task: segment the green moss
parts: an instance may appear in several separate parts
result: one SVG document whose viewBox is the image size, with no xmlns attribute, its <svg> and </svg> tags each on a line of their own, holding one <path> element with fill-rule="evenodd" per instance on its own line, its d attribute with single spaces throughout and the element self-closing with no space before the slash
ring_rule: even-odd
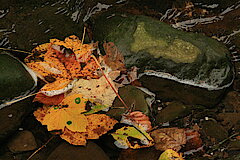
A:
<svg viewBox="0 0 240 160">
<path fill-rule="evenodd" d="M 180 39 L 175 39 L 171 41 L 173 42 L 169 42 L 165 39 L 161 39 L 161 37 L 157 38 L 154 37 L 146 31 L 145 27 L 144 22 L 140 22 L 139 24 L 138 22 L 137 28 L 133 35 L 134 41 L 131 45 L 131 51 L 135 52 L 136 53 L 142 50 L 144 50 L 148 52 L 156 58 L 158 58 L 163 57 L 163 58 L 172 60 L 177 63 L 190 63 L 194 62 L 197 57 L 201 52 L 199 48 L 190 43 Z"/>
</svg>

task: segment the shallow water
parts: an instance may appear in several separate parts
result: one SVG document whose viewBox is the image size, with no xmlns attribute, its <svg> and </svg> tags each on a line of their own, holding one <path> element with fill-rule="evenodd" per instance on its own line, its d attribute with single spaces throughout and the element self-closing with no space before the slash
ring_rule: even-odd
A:
<svg viewBox="0 0 240 160">
<path fill-rule="evenodd" d="M 60 0 L 58 1 L 48 0 L 15 1 L 11 1 L 3 0 L 0 10 L 0 47 L 5 48 L 9 48 L 30 51 L 35 47 L 40 44 L 48 42 L 52 38 L 65 39 L 63 38 L 74 34 L 81 38 L 83 31 L 83 26 L 87 24 L 92 24 L 91 17 L 103 11 L 110 9 L 114 9 L 136 14 L 142 14 L 153 17 L 170 24 L 174 28 L 190 32 L 196 32 L 205 34 L 223 43 L 229 48 L 231 60 L 235 63 L 239 63 L 240 59 L 240 17 L 240 1 L 236 1 L 228 2 L 222 1 L 218 3 L 206 3 L 203 1 L 188 2 L 180 1 L 167 1 L 163 4 L 160 4 L 156 1 L 141 1 L 136 0 L 132 1 L 120 0 L 104 0 L 100 1 L 78 0 Z M 15 55 L 22 60 L 28 55 L 16 52 Z M 236 72 L 238 77 L 240 71 L 240 64 L 235 64 Z M 85 42 L 89 41 L 87 35 Z"/>
</svg>

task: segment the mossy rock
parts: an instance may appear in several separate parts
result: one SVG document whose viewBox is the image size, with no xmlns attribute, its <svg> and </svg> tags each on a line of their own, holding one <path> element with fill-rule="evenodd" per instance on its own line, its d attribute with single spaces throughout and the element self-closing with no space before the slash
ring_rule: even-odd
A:
<svg viewBox="0 0 240 160">
<path fill-rule="evenodd" d="M 175 29 L 169 25 L 149 17 L 136 15 L 131 15 L 123 13 L 116 13 L 106 12 L 93 19 L 95 28 L 94 29 L 94 35 L 95 39 L 101 42 L 114 42 L 120 51 L 124 56 L 125 64 L 128 68 L 135 66 L 139 68 L 138 73 L 139 79 L 143 86 L 155 93 L 157 97 L 163 99 L 180 101 L 186 104 L 195 105 L 213 106 L 217 104 L 228 87 L 232 84 L 234 77 L 234 70 L 229 58 L 227 47 L 217 41 L 202 34 L 186 32 Z M 164 85 L 160 85 L 160 81 L 164 81 Z"/>
<path fill-rule="evenodd" d="M 0 55 L 0 91 L 1 89 L 0 96 L 0 108 L 6 106 L 6 102 L 10 102 L 14 99 L 22 97 L 30 93 L 36 87 L 37 81 L 35 74 L 30 70 L 22 63 L 16 58 L 5 52 L 2 52 Z"/>
<path fill-rule="evenodd" d="M 173 80 L 182 83 L 209 89 L 210 90 L 215 90 L 227 87 L 231 84 L 234 77 L 233 74 L 232 66 L 228 58 L 228 50 L 224 45 L 213 39 L 197 33 L 193 33 L 176 30 L 169 25 L 149 17 L 143 16 L 131 15 L 123 16 L 123 14 L 115 14 L 115 16 L 110 17 L 111 13 L 105 13 L 95 19 L 95 32 L 94 36 L 96 40 L 102 41 L 110 41 L 115 43 L 120 51 L 124 55 L 126 67 L 136 66 L 140 68 L 139 72 L 144 73 L 140 75 L 153 75 L 159 77 Z"/>
</svg>

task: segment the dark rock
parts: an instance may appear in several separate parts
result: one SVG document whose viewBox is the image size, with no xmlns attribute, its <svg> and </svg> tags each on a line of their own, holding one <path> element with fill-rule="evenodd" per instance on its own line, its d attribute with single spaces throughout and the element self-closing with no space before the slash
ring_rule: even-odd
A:
<svg viewBox="0 0 240 160">
<path fill-rule="evenodd" d="M 109 159 L 102 149 L 99 146 L 92 142 L 88 142 L 86 146 L 74 146 L 69 144 L 65 142 L 63 142 L 51 153 L 47 160 L 72 160 L 76 159 L 87 160 L 109 160 Z"/>
<path fill-rule="evenodd" d="M 219 113 L 217 116 L 218 120 L 220 120 L 222 125 L 228 130 L 230 130 L 231 129 L 237 131 L 235 132 L 239 132 L 240 130 L 240 113 Z"/>
<path fill-rule="evenodd" d="M 232 91 L 230 92 L 229 92 L 226 96 L 223 101 L 223 104 L 225 105 L 225 109 L 226 107 L 228 111 L 236 112 L 240 112 L 240 93 L 236 91 Z"/>
<path fill-rule="evenodd" d="M 138 88 L 134 86 L 129 85 L 127 86 L 126 86 L 119 88 L 119 94 L 124 101 L 128 107 L 132 107 L 133 111 L 140 111 L 147 115 L 150 115 L 151 108 L 152 107 L 148 105 L 147 99 L 149 100 L 155 97 L 152 96 L 154 95 L 150 95 L 144 92 Z M 113 103 L 113 107 L 111 107 L 110 111 L 107 112 L 107 114 L 114 118 L 119 120 L 121 119 L 121 115 L 125 113 L 127 110 L 123 105 L 119 98 L 115 98 L 114 102 Z"/>
<path fill-rule="evenodd" d="M 212 138 L 217 142 L 220 142 L 227 138 L 228 138 L 228 132 L 224 129 L 225 128 L 216 122 L 212 120 L 206 120 L 202 122 L 201 121 L 200 127 L 201 127 L 203 132 L 205 135 L 206 136 Z"/>
<path fill-rule="evenodd" d="M 2 52 L 0 55 L 0 76 L 1 74 L 0 81 L 0 88 L 1 92 L 0 93 L 0 109 L 7 105 L 3 104 L 10 101 L 17 97 L 21 97 L 25 96 L 31 92 L 36 86 L 37 82 L 37 78 L 35 74 L 29 70 L 26 66 L 17 59 L 6 52 Z"/>
<path fill-rule="evenodd" d="M 161 123 L 170 122 L 178 118 L 184 117 L 185 116 L 192 112 L 193 107 L 188 105 L 185 105 L 179 102 L 170 102 L 164 109 L 160 110 L 156 116 L 156 123 Z"/>
<path fill-rule="evenodd" d="M 32 111 L 31 102 L 31 98 L 28 98 L 13 104 L 14 99 L 23 97 L 29 94 L 35 88 L 36 84 L 36 76 L 30 73 L 20 61 L 5 52 L 0 54 L 0 91 L 1 89 L 0 96 L 0 133 L 0 143 L 8 136 L 18 129 L 23 119 L 26 115 Z"/>
<path fill-rule="evenodd" d="M 140 149 L 136 150 L 132 149 L 122 150 L 121 154 L 120 155 L 118 160 L 158 160 L 162 151 L 157 150 L 153 147 L 148 148 Z"/>
<path fill-rule="evenodd" d="M 157 77 L 153 76 L 147 76 L 145 75 L 141 77 L 140 81 L 144 87 L 148 88 L 148 89 L 156 94 L 156 98 L 165 101 L 179 101 L 185 104 L 190 105 L 203 105 L 206 107 L 212 107 L 222 100 L 220 99 L 224 96 L 223 94 L 225 93 L 226 89 L 216 90 L 209 91 L 209 90 L 202 88 L 180 83 L 170 80 Z"/>
<path fill-rule="evenodd" d="M 233 84 L 233 88 L 234 90 L 239 92 L 240 90 L 240 79 L 235 79 Z"/>
<path fill-rule="evenodd" d="M 1 155 L 0 156 L 0 160 L 16 160 L 12 154 L 11 152 L 6 152 L 5 154 Z"/>
<path fill-rule="evenodd" d="M 7 144 L 10 151 L 14 153 L 24 152 L 25 151 L 29 151 L 33 150 L 37 148 L 37 145 L 35 139 L 33 135 L 30 131 L 24 130 L 26 131 L 21 131 L 16 134 L 8 143 L 9 144 Z"/>
<path fill-rule="evenodd" d="M 240 153 L 236 155 L 231 155 L 230 158 L 225 159 L 227 160 L 239 160 L 240 158 Z"/>
<path fill-rule="evenodd" d="M 27 116 L 32 110 L 31 101 L 33 101 L 29 98 L 16 103 L 15 103 L 2 109 L 0 109 L 0 131 L 0 144 L 9 136 L 15 132 L 19 127 L 21 124 L 21 123 L 25 116 Z"/>
<path fill-rule="evenodd" d="M 175 81 L 181 84 L 187 84 L 193 87 L 188 89 L 194 97 L 198 97 L 198 101 L 192 100 L 194 104 L 213 105 L 217 103 L 219 96 L 224 93 L 224 89 L 231 85 L 233 78 L 233 73 L 232 66 L 227 56 L 228 52 L 225 46 L 213 39 L 207 37 L 200 34 L 183 32 L 172 28 L 166 24 L 148 17 L 140 16 L 117 14 L 111 17 L 111 13 L 110 12 L 98 17 L 95 21 L 95 36 L 98 41 L 110 41 L 115 43 L 119 50 L 124 55 L 126 67 L 136 66 L 139 68 L 140 78 L 144 87 L 151 85 L 154 87 L 158 84 L 151 81 L 143 81 L 141 79 L 147 76 L 155 77 L 157 82 L 160 78 Z M 183 97 L 178 95 L 168 94 L 167 98 L 172 96 L 187 102 L 188 97 Z M 205 99 L 207 91 L 208 92 L 213 95 L 218 95 L 210 101 Z M 173 92 L 179 89 L 166 83 L 164 89 L 166 90 L 170 88 Z M 191 88 L 201 88 L 206 93 L 200 94 Z"/>
<path fill-rule="evenodd" d="M 230 141 L 227 148 L 229 148 L 227 149 L 231 151 L 236 150 L 240 150 L 240 140 L 233 140 L 235 141 Z"/>
</svg>

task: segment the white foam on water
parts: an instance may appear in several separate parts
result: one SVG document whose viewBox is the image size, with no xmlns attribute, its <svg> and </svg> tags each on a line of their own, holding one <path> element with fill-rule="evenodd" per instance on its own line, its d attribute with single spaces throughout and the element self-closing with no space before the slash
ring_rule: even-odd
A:
<svg viewBox="0 0 240 160">
<path fill-rule="evenodd" d="M 205 88 L 209 90 L 218 90 L 226 88 L 230 86 L 233 82 L 233 79 L 230 83 L 220 87 L 216 85 L 211 85 L 205 82 L 201 81 L 202 82 L 197 82 L 193 80 L 181 79 L 168 73 L 163 72 L 159 72 L 151 70 L 152 71 L 148 70 L 143 73 L 139 74 L 139 77 L 137 78 L 140 78 L 145 75 L 150 76 L 154 76 L 166 79 L 172 80 L 180 83 L 189 85 L 198 87 L 203 88 Z"/>
<path fill-rule="evenodd" d="M 85 22 L 93 15 L 97 12 L 98 12 L 104 9 L 107 9 L 113 5 L 109 5 L 98 3 L 98 4 L 90 9 L 90 7 L 88 10 L 84 18 L 83 17 L 83 22 Z"/>
</svg>

